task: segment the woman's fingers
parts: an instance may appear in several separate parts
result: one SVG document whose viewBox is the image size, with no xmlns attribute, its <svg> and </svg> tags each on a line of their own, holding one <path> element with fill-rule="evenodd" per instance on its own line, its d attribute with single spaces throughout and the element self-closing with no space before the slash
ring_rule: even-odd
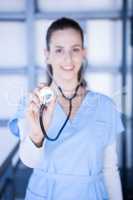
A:
<svg viewBox="0 0 133 200">
<path fill-rule="evenodd" d="M 45 88 L 48 89 L 49 89 L 49 87 L 45 85 L 47 84 L 41 83 L 34 89 L 34 91 L 30 93 L 29 101 L 28 110 L 27 110 L 29 114 L 29 117 L 33 119 L 30 120 L 37 122 L 39 121 L 39 110 L 42 103 L 41 100 L 40 90 L 43 89 L 44 89 L 44 94 L 45 92 Z M 50 102 L 48 104 L 46 109 L 44 109 L 43 117 L 45 114 L 45 117 L 44 117 L 46 121 L 50 121 L 51 117 L 52 116 L 55 105 L 56 100 L 56 96 L 54 94 L 53 97 L 52 97 Z M 48 125 L 48 122 L 47 123 Z"/>
<path fill-rule="evenodd" d="M 32 102 L 30 104 L 30 110 L 35 111 L 33 112 L 38 113 L 39 109 L 38 105 L 36 103 Z"/>
<path fill-rule="evenodd" d="M 38 84 L 38 88 L 41 89 L 44 87 L 45 87 L 49 86 L 45 83 L 42 82 Z"/>
<path fill-rule="evenodd" d="M 41 89 L 47 86 L 45 85 L 47 84 L 41 83 L 38 85 L 39 86 L 35 88 L 33 92 L 30 93 L 29 99 L 30 103 L 33 102 L 37 104 L 39 108 L 41 103 L 40 101 L 39 94 Z"/>
<path fill-rule="evenodd" d="M 30 94 L 30 103 L 34 102 L 39 108 L 40 104 L 40 101 L 38 96 L 34 93 L 34 92 Z"/>
<path fill-rule="evenodd" d="M 41 83 L 37 86 L 39 87 L 36 87 L 34 91 L 33 90 L 33 94 L 38 98 L 38 103 L 41 105 L 42 102 L 40 101 L 42 101 L 40 92 L 42 88 L 43 89 L 45 90 L 46 87 L 46 89 L 49 88 L 46 84 L 42 83 Z"/>
<path fill-rule="evenodd" d="M 37 122 L 38 120 L 39 115 L 38 117 L 38 115 L 39 111 L 38 113 L 39 109 L 34 102 L 31 102 L 28 107 L 27 110 L 27 114 L 28 120 L 29 118 L 31 122 Z"/>
</svg>

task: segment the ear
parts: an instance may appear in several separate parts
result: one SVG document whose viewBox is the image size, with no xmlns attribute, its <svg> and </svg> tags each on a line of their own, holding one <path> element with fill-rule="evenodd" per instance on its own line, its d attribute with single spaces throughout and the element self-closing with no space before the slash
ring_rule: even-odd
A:
<svg viewBox="0 0 133 200">
<path fill-rule="evenodd" d="M 47 64 L 50 64 L 50 54 L 48 50 L 46 49 L 44 49 L 44 53 L 45 61 Z"/>
</svg>

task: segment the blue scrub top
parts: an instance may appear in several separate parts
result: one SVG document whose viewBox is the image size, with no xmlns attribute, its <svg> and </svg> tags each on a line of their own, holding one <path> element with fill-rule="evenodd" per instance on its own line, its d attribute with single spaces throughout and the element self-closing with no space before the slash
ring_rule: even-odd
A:
<svg viewBox="0 0 133 200">
<path fill-rule="evenodd" d="M 88 91 L 82 102 L 80 107 L 72 120 L 69 120 L 62 132 L 58 140 L 53 142 L 46 140 L 43 156 L 39 166 L 34 171 L 30 179 L 27 190 L 26 196 L 26 200 L 90 200 L 107 200 L 109 199 L 103 176 L 104 151 L 107 146 L 111 144 L 116 140 L 117 134 L 124 130 L 121 120 L 120 113 L 116 110 L 116 106 L 110 98 L 104 95 L 92 91 Z M 59 103 L 57 102 L 54 112 L 52 122 L 48 130 L 48 135 L 53 138 L 56 136 L 62 125 L 67 117 Z M 24 99 L 21 103 L 17 113 L 14 118 L 10 120 L 9 127 L 13 134 L 19 135 L 19 129 L 16 122 L 25 115 L 26 100 Z"/>
</svg>

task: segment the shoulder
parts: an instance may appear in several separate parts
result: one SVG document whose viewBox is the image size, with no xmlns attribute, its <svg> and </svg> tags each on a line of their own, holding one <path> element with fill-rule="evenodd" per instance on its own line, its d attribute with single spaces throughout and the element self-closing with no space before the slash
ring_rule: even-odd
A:
<svg viewBox="0 0 133 200">
<path fill-rule="evenodd" d="M 114 99 L 106 95 L 99 93 L 100 98 L 99 105 L 100 106 L 103 108 L 105 108 L 103 109 L 107 112 L 105 113 L 109 112 L 109 113 L 118 111 L 117 108 L 115 101 L 113 100 Z"/>
<path fill-rule="evenodd" d="M 117 112 L 118 111 L 115 103 L 113 99 L 110 97 L 104 94 L 98 92 L 92 91 L 91 90 L 91 94 L 94 98 L 93 97 L 93 102 L 95 98 L 96 104 L 95 104 L 97 111 L 98 112 L 96 112 L 99 117 L 100 115 L 100 117 L 105 119 L 106 120 L 110 118 L 112 114 Z"/>
<path fill-rule="evenodd" d="M 114 106 L 115 104 L 114 100 L 110 97 L 102 93 L 98 92 L 97 92 L 90 90 L 91 96 L 92 96 L 98 99 L 98 101 L 99 105 Z"/>
</svg>

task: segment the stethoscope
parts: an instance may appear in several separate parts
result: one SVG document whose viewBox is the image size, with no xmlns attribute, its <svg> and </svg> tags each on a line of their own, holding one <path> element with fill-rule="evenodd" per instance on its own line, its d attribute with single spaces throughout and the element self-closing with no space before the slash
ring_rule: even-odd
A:
<svg viewBox="0 0 133 200">
<path fill-rule="evenodd" d="M 46 110 L 47 104 L 48 103 L 42 103 L 39 110 L 39 121 L 42 132 L 43 133 L 45 138 L 50 141 L 56 141 L 58 139 L 67 123 L 70 118 L 72 109 L 72 101 L 77 95 L 78 90 L 81 85 L 82 87 L 82 78 L 84 77 L 80 77 L 80 81 L 79 81 L 74 93 L 70 98 L 64 95 L 64 94 L 60 86 L 58 86 L 58 84 L 54 78 L 52 74 L 47 68 L 48 67 L 44 68 L 44 69 L 51 79 L 55 84 L 57 87 L 62 96 L 67 100 L 68 100 L 69 104 L 69 111 L 65 121 L 64 122 L 62 126 L 56 136 L 57 137 L 52 138 L 48 136 L 44 127 L 43 122 L 43 112 L 45 108 Z M 49 103 L 52 97 L 51 91 L 50 93 L 49 91 L 45 97 L 45 101 L 43 102 L 47 102 Z M 86 69 L 87 63 L 86 61 L 84 65 L 83 63 L 83 72 Z M 83 76 L 83 73 L 82 74 Z"/>
<path fill-rule="evenodd" d="M 46 110 L 47 105 L 46 103 L 42 103 L 39 110 L 39 119 L 40 125 L 42 132 L 43 133 L 45 138 L 50 141 L 56 141 L 58 139 L 67 123 L 70 118 L 71 113 L 72 109 L 72 101 L 77 95 L 78 90 L 81 85 L 81 82 L 79 82 L 79 83 L 75 89 L 75 90 L 74 94 L 70 98 L 64 95 L 63 91 L 62 91 L 61 87 L 58 86 L 56 82 L 53 78 L 52 74 L 48 71 L 47 72 L 52 79 L 56 85 L 62 96 L 67 100 L 68 100 L 69 104 L 69 111 L 65 121 L 64 122 L 56 136 L 57 137 L 52 138 L 48 136 L 44 127 L 43 122 L 43 112 L 45 108 Z M 48 93 L 46 97 L 48 99 L 50 99 L 51 96 L 50 95 L 52 94 Z"/>
</svg>

